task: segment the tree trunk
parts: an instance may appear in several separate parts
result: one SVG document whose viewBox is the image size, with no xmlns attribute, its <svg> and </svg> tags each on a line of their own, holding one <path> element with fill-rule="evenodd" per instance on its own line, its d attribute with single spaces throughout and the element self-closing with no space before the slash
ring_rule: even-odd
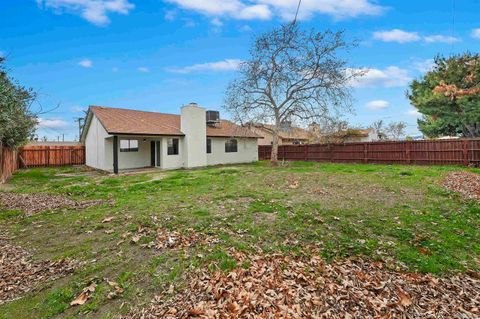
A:
<svg viewBox="0 0 480 319">
<path fill-rule="evenodd" d="M 272 164 L 276 164 L 278 161 L 278 147 L 279 141 L 278 130 L 277 126 L 276 126 L 273 131 L 272 149 L 271 152 L 271 162 Z"/>
</svg>

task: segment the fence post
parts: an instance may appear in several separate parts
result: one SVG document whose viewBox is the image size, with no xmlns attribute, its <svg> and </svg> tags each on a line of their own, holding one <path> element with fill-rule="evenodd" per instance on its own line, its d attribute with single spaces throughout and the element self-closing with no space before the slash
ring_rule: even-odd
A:
<svg viewBox="0 0 480 319">
<path fill-rule="evenodd" d="M 468 154 L 468 140 L 463 140 L 463 157 L 464 165 L 467 166 L 469 165 Z"/>
<path fill-rule="evenodd" d="M 364 148 L 364 163 L 368 163 L 368 144 L 366 143 L 363 144 Z"/>
<path fill-rule="evenodd" d="M 308 159 L 308 144 L 305 144 L 304 147 L 304 161 L 307 161 Z"/>
</svg>

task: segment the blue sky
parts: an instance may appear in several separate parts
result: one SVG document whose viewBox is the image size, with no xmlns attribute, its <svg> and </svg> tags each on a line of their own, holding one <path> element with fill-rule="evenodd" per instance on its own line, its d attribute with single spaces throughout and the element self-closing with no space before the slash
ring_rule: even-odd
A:
<svg viewBox="0 0 480 319">
<path fill-rule="evenodd" d="M 58 108 L 42 115 L 38 135 L 53 138 L 64 133 L 68 140 L 76 138 L 78 130 L 74 120 L 89 105 L 100 105 L 176 113 L 181 105 L 194 101 L 207 108 L 217 109 L 221 106 L 226 85 L 235 75 L 235 69 L 239 61 L 248 58 L 249 45 L 255 34 L 266 31 L 291 18 L 296 8 L 298 0 L 32 0 L 1 0 L 0 5 L 0 54 L 7 57 L 11 74 L 21 83 L 39 92 L 39 101 L 44 109 Z M 378 119 L 408 122 L 408 134 L 419 134 L 416 125 L 416 113 L 405 97 L 405 92 L 410 81 L 425 72 L 436 54 L 448 55 L 466 51 L 477 52 L 480 48 L 480 0 L 397 1 L 377 0 L 303 0 L 300 12 L 300 24 L 318 29 L 345 30 L 348 39 L 358 41 L 359 45 L 346 56 L 352 68 L 369 68 L 370 72 L 354 87 L 354 114 L 346 116 L 352 124 L 366 126 Z"/>
</svg>

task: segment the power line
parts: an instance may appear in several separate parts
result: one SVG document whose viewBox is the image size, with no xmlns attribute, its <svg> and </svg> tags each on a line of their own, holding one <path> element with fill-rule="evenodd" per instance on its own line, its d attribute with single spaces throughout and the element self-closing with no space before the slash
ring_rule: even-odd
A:
<svg viewBox="0 0 480 319">
<path fill-rule="evenodd" d="M 299 1 L 296 12 L 295 17 L 293 21 L 293 24 L 297 23 L 296 22 L 299 11 L 301 4 L 301 0 L 299 0 Z"/>
</svg>

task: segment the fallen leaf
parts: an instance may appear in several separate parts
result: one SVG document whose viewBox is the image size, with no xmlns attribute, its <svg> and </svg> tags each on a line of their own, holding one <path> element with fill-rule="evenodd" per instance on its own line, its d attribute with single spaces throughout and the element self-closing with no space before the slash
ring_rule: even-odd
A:
<svg viewBox="0 0 480 319">
<path fill-rule="evenodd" d="M 411 299 L 406 293 L 399 289 L 397 293 L 398 297 L 399 297 L 400 303 L 402 306 L 407 307 L 411 305 L 412 304 L 412 300 Z"/>
<path fill-rule="evenodd" d="M 112 221 L 114 217 L 107 217 L 103 219 L 102 222 L 103 223 L 108 223 Z"/>
</svg>

